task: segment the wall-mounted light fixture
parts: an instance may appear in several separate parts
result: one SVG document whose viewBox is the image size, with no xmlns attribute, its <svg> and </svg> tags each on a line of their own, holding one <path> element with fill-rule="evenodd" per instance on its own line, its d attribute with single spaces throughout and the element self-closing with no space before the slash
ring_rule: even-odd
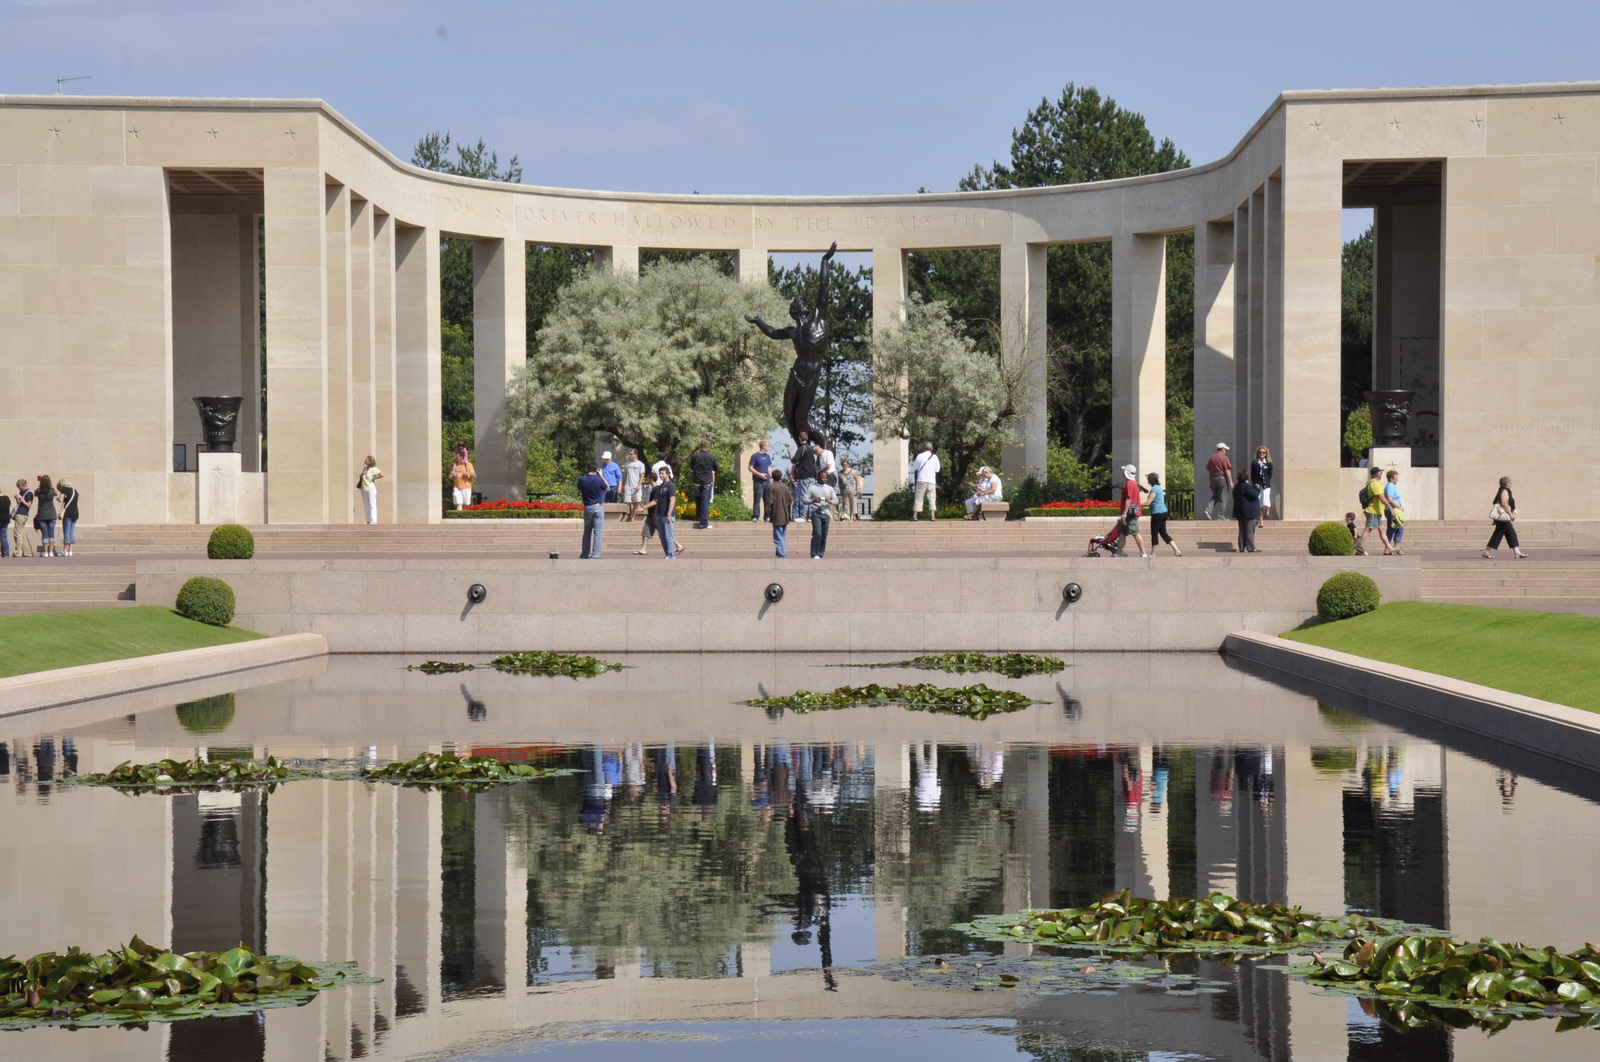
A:
<svg viewBox="0 0 1600 1062">
<path fill-rule="evenodd" d="M 764 592 L 765 599 L 769 602 L 774 604 L 780 601 L 784 594 L 784 589 L 782 585 L 774 582 L 767 585 Z"/>
<path fill-rule="evenodd" d="M 1062 596 L 1064 603 L 1069 605 L 1077 602 L 1082 597 L 1082 589 L 1080 585 L 1074 582 L 1070 582 L 1063 587 Z"/>
<path fill-rule="evenodd" d="M 481 583 L 475 583 L 470 585 L 467 591 L 467 596 L 469 603 L 476 604 L 482 603 L 486 598 L 487 590 Z"/>
</svg>

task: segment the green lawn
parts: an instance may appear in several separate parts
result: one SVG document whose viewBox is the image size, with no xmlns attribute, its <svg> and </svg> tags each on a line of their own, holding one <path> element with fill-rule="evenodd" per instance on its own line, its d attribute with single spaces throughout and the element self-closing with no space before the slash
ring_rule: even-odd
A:
<svg viewBox="0 0 1600 1062">
<path fill-rule="evenodd" d="M 235 643 L 263 637 L 255 633 L 232 627 L 219 628 L 183 618 L 168 608 L 144 606 L 3 615 L 0 619 L 0 677 L 209 646 Z"/>
<path fill-rule="evenodd" d="M 1395 602 L 1351 619 L 1314 625 L 1283 634 L 1288 639 L 1450 677 L 1592 711 L 1600 711 L 1600 617 L 1439 603 Z"/>
</svg>

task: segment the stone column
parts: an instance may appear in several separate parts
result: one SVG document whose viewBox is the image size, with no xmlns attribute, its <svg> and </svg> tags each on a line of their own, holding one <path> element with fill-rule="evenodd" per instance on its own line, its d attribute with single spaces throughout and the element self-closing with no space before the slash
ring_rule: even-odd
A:
<svg viewBox="0 0 1600 1062">
<path fill-rule="evenodd" d="M 317 169 L 268 167 L 263 171 L 266 297 L 266 360 L 269 391 L 267 519 L 269 523 L 325 523 L 328 519 L 328 456 L 326 312 L 323 224 L 325 209 L 323 174 Z"/>
<path fill-rule="evenodd" d="M 1209 496 L 1209 478 L 1203 470 L 1218 442 L 1233 443 L 1235 390 L 1234 309 L 1234 223 L 1230 220 L 1201 223 L 1195 230 L 1194 312 L 1195 316 L 1194 407 L 1194 467 L 1187 472 L 1168 468 L 1168 486 L 1183 487 L 1192 483 L 1201 506 Z"/>
<path fill-rule="evenodd" d="M 476 445 L 473 459 L 478 475 L 477 488 L 486 500 L 524 498 L 526 491 L 526 459 L 524 451 L 512 444 L 498 429 L 496 423 L 504 411 L 507 387 L 514 373 L 526 363 L 526 246 L 521 240 L 478 240 L 473 242 L 474 306 L 474 410 Z"/>
<path fill-rule="evenodd" d="M 1001 248 L 1001 301 L 1002 358 L 1005 372 L 1021 372 L 1027 391 L 1021 425 L 1022 443 L 1002 449 L 1002 473 L 1010 491 L 1016 489 L 1024 476 L 1045 479 L 1047 453 L 1046 346 L 1047 276 L 1047 246 L 1042 244 L 1008 244 Z"/>
<path fill-rule="evenodd" d="M 441 520 L 442 496 L 440 329 L 440 251 L 438 230 L 395 225 L 395 358 L 397 439 L 393 468 L 384 484 L 392 482 L 397 506 L 397 521 L 404 523 L 435 523 Z"/>
<path fill-rule="evenodd" d="M 1131 462 L 1142 473 L 1165 469 L 1165 237 L 1126 233 L 1113 240 L 1112 449 L 1113 487 L 1121 483 L 1120 467 Z"/>
<path fill-rule="evenodd" d="M 639 250 L 638 246 L 613 245 L 608 247 L 595 247 L 594 252 L 594 266 L 596 270 L 609 269 L 636 275 L 639 271 Z"/>
<path fill-rule="evenodd" d="M 769 255 L 765 249 L 742 249 L 737 252 L 737 272 L 741 283 L 764 285 L 768 284 L 768 269 Z M 754 499 L 753 480 L 748 471 L 749 460 L 756 451 L 757 440 L 739 446 L 736 456 L 737 466 L 735 470 L 740 486 L 741 496 L 746 505 L 751 505 Z"/>
<path fill-rule="evenodd" d="M 873 325 L 875 332 L 898 328 L 903 322 L 903 305 L 906 295 L 905 253 L 901 250 L 885 248 L 873 251 Z M 874 433 L 872 488 L 875 506 L 885 497 L 906 483 L 909 469 L 908 440 L 902 437 L 885 438 Z"/>
<path fill-rule="evenodd" d="M 348 313 L 351 360 L 351 437 L 350 464 L 357 469 L 367 454 L 375 455 L 381 469 L 389 470 L 392 455 L 377 445 L 374 346 L 375 315 L 373 275 L 374 207 L 367 200 L 351 197 L 349 306 Z M 380 499 L 393 492 L 380 490 Z"/>
<path fill-rule="evenodd" d="M 1248 200 L 1248 225 L 1246 236 L 1249 246 L 1249 258 L 1243 277 L 1248 294 L 1245 355 L 1240 364 L 1243 373 L 1240 410 L 1233 455 L 1236 471 L 1246 465 L 1262 435 L 1265 388 L 1264 351 L 1266 333 L 1267 215 L 1265 185 L 1255 191 Z"/>
<path fill-rule="evenodd" d="M 1240 455 L 1247 461 L 1253 460 L 1256 446 L 1266 445 L 1276 461 L 1273 496 L 1273 515 L 1283 517 L 1282 500 L 1287 476 L 1280 473 L 1283 447 L 1283 421 L 1285 405 L 1285 271 L 1282 178 L 1269 177 L 1264 187 L 1265 230 L 1264 234 L 1262 344 L 1259 366 L 1262 382 L 1260 434 L 1246 442 L 1249 452 Z M 1339 329 L 1335 322 L 1333 334 L 1337 337 Z"/>
<path fill-rule="evenodd" d="M 353 481 L 360 469 L 359 462 L 353 464 L 352 403 L 352 353 L 349 323 L 350 290 L 351 197 L 347 186 L 331 184 L 325 186 L 324 256 L 326 283 L 326 315 L 324 323 L 327 355 L 327 415 L 328 446 L 327 465 L 328 521 L 334 523 L 358 522 L 362 519 L 360 498 L 353 488 Z"/>
<path fill-rule="evenodd" d="M 1281 415 L 1267 434 L 1277 467 L 1273 510 L 1287 519 L 1337 519 L 1354 506 L 1355 493 L 1340 490 L 1342 420 L 1340 415 L 1342 266 L 1342 161 L 1333 158 L 1286 162 L 1281 183 L 1282 199 L 1278 212 L 1281 254 L 1273 270 L 1282 313 L 1274 358 L 1281 376 Z"/>
<path fill-rule="evenodd" d="M 373 306 L 373 379 L 375 414 L 375 453 L 384 453 L 391 469 L 386 485 L 398 484 L 399 463 L 396 408 L 397 396 L 395 345 L 396 330 L 395 273 L 395 240 L 396 224 L 392 216 L 377 210 L 374 215 L 374 231 L 372 261 Z M 392 487 L 379 493 L 379 520 L 385 524 L 398 521 L 398 491 Z"/>
</svg>

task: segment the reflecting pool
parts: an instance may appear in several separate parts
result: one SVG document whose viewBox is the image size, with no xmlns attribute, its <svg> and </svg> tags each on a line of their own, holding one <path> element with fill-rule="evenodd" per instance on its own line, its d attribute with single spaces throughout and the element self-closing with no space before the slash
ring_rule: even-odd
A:
<svg viewBox="0 0 1600 1062">
<path fill-rule="evenodd" d="M 136 1029 L 0 1031 L 0 1059 L 304 1060 L 329 1059 L 887 1059 L 1590 1059 L 1600 1055 L 1600 1033 L 1523 1021 L 1492 1037 L 1478 1030 L 1394 1031 L 1356 1002 L 1256 966 L 1190 962 L 1202 989 L 1134 988 L 1052 997 L 937 987 L 886 978 L 869 967 L 894 960 L 1022 949 L 973 941 L 949 928 L 978 914 L 1087 903 L 1121 887 L 1157 897 L 1224 892 L 1330 914 L 1361 911 L 1478 935 L 1572 948 L 1600 936 L 1600 777 L 1276 685 L 1206 655 L 1082 655 L 1053 677 L 941 676 L 801 654 L 620 657 L 630 669 L 590 679 L 406 672 L 397 657 L 332 657 L 0 722 L 1 847 L 6 903 L 0 955 L 114 946 L 135 934 L 181 951 L 246 946 L 316 960 L 354 960 L 383 983 L 328 991 L 306 1007 Z M 350 781 L 296 781 L 267 792 L 156 796 L 61 784 L 76 774 L 173 755 L 388 761 L 447 746 L 563 768 L 567 773 L 470 795 Z M 931 679 L 953 686 L 978 679 L 1036 697 L 1034 708 L 978 722 L 881 706 L 795 715 L 737 703 L 766 693 Z"/>
</svg>

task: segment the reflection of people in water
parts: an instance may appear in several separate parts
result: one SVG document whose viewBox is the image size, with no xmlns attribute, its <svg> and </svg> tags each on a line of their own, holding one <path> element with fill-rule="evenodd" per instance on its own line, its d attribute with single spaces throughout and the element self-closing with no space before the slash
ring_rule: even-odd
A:
<svg viewBox="0 0 1600 1062">
<path fill-rule="evenodd" d="M 1137 759 L 1138 749 L 1130 749 L 1121 751 L 1121 777 L 1124 802 L 1124 832 L 1133 833 L 1138 832 L 1143 796 L 1143 774 Z"/>
<path fill-rule="evenodd" d="M 1004 745 L 974 744 L 967 747 L 967 754 L 969 762 L 980 788 L 988 789 L 1002 782 L 1004 771 Z"/>
<path fill-rule="evenodd" d="M 1150 810 L 1151 814 L 1160 814 L 1165 803 L 1170 773 L 1169 756 L 1164 746 L 1156 746 L 1153 750 L 1152 792 Z"/>
<path fill-rule="evenodd" d="M 1509 811 L 1513 807 L 1515 793 L 1517 786 L 1517 775 L 1508 769 L 1496 768 L 1495 773 L 1496 783 L 1500 793 L 1503 809 Z"/>
<path fill-rule="evenodd" d="M 601 834 L 604 830 L 608 815 L 608 800 L 610 787 L 606 784 L 604 755 L 599 745 L 591 745 L 583 751 L 584 768 L 587 773 L 579 815 L 579 822 L 592 834 Z"/>
<path fill-rule="evenodd" d="M 677 800 L 678 786 L 676 775 L 676 761 L 675 746 L 669 743 L 649 749 L 654 781 L 654 789 L 660 805 L 660 821 L 664 824 L 670 820 L 672 809 Z"/>
<path fill-rule="evenodd" d="M 937 755 L 937 746 L 931 743 L 914 743 L 912 747 L 916 771 L 915 790 L 914 788 L 916 806 L 919 811 L 930 812 L 938 810 L 941 798 L 941 787 L 938 774 Z"/>
<path fill-rule="evenodd" d="M 696 753 L 696 765 L 693 798 L 694 805 L 701 810 L 702 817 L 709 818 L 713 812 L 717 803 L 715 750 L 713 745 L 708 743 L 698 747 Z"/>
</svg>

